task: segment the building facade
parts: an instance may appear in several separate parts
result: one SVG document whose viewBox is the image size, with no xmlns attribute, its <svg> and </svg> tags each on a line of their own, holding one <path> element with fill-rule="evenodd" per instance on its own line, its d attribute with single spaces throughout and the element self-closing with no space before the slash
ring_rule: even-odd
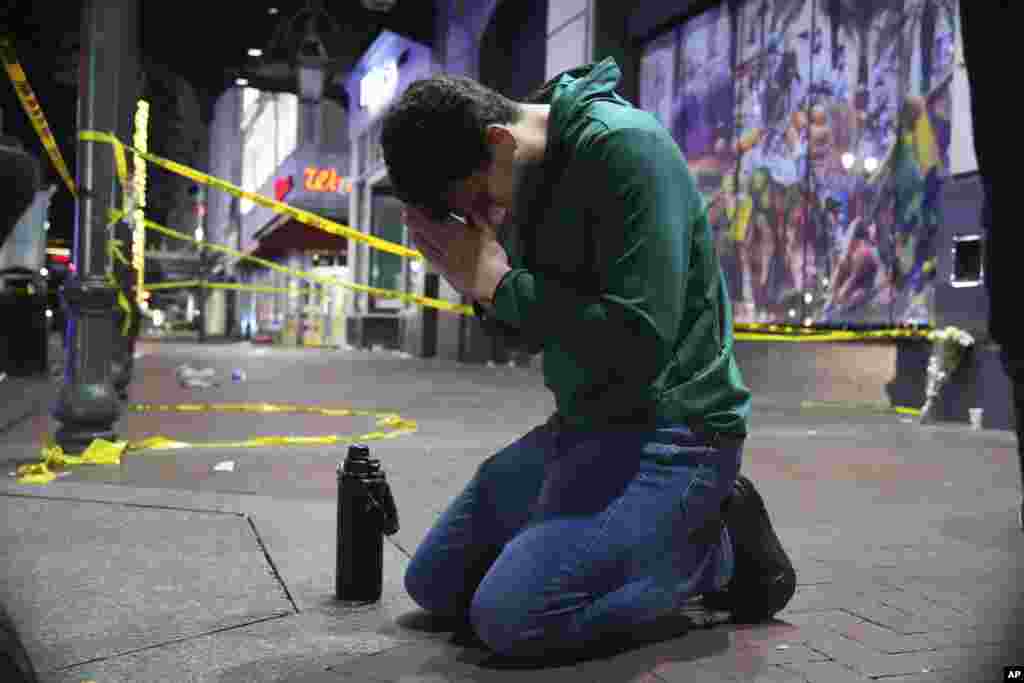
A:
<svg viewBox="0 0 1024 683">
<path fill-rule="evenodd" d="M 432 48 L 412 43 L 400 36 L 386 33 L 367 51 L 348 81 L 352 141 L 354 190 L 351 202 L 352 225 L 362 231 L 408 246 L 408 236 L 400 220 L 400 204 L 391 197 L 379 147 L 380 113 L 413 81 L 439 71 L 470 76 L 513 98 L 522 98 L 556 73 L 590 61 L 598 42 L 611 54 L 623 53 L 620 35 L 613 41 L 595 40 L 594 34 L 599 22 L 589 1 L 525 0 L 516 3 L 497 0 L 440 0 L 437 4 L 435 43 Z M 474 318 L 441 310 L 359 294 L 352 300 L 350 333 L 354 343 L 399 348 L 418 356 L 437 356 L 471 362 L 506 361 L 510 356 L 498 341 L 486 336 Z M 362 284 L 438 298 L 457 304 L 470 304 L 424 262 L 398 257 L 356 246 L 353 275 Z"/>
<path fill-rule="evenodd" d="M 384 88 L 375 109 L 363 105 L 353 116 L 354 179 L 352 214 L 356 226 L 404 244 L 406 237 L 386 196 L 386 174 L 380 165 L 376 114 L 417 75 L 441 71 L 467 75 L 518 99 L 563 70 L 613 56 L 624 72 L 620 92 L 635 104 L 656 114 L 671 131 L 687 157 L 709 208 L 739 322 L 872 325 L 935 324 L 959 315 L 943 303 L 983 297 L 982 289 L 963 279 L 953 284 L 946 257 L 947 223 L 942 220 L 943 188 L 975 172 L 956 1 L 832 2 L 826 0 L 642 1 L 628 4 L 602 0 L 440 0 L 435 44 L 429 59 L 379 40 L 348 83 L 353 103 L 359 102 L 363 78 L 376 94 L 388 68 L 395 71 L 392 88 Z M 503 362 L 510 357 L 497 341 L 486 337 L 473 318 L 416 306 L 357 297 L 352 315 L 373 318 L 353 338 L 400 347 L 416 355 Z M 359 247 L 355 275 L 359 281 L 468 304 L 419 262 L 395 263 L 375 270 L 365 247 Z M 976 242 L 957 238 L 966 252 Z M 984 309 L 955 303 L 966 312 Z M 376 67 L 379 78 L 365 78 Z"/>
<path fill-rule="evenodd" d="M 348 177 L 349 151 L 347 112 L 334 100 L 306 101 L 291 93 L 262 92 L 245 86 L 227 90 L 217 102 L 211 134 L 211 166 L 213 174 L 256 194 L 268 196 L 342 224 L 347 224 L 351 183 Z M 246 337 L 267 337 L 288 345 L 336 346 L 345 344 L 345 301 L 348 293 L 343 288 L 307 282 L 257 263 L 230 258 L 223 260 L 215 271 L 228 280 L 249 288 L 234 293 L 214 292 L 210 295 L 211 311 L 224 310 L 225 326 Z M 208 198 L 207 235 L 210 241 L 288 268 L 348 282 L 348 240 L 304 225 L 247 200 L 241 200 L 216 191 Z"/>
<path fill-rule="evenodd" d="M 316 211 L 367 234 L 409 246 L 399 203 L 391 194 L 379 142 L 381 113 L 412 81 L 440 72 L 468 75 L 517 100 L 562 71 L 612 56 L 623 70 L 619 93 L 661 119 L 684 152 L 706 204 L 738 322 L 839 326 L 959 325 L 987 341 L 979 192 L 957 0 L 730 0 L 637 0 L 436 0 L 435 43 L 429 47 L 384 30 L 344 79 L 349 108 L 321 118 L 301 112 L 295 151 L 278 130 L 275 146 L 254 143 L 260 100 L 235 91 L 223 136 L 239 154 L 233 162 L 213 160 L 221 177 L 300 206 L 314 196 L 296 191 L 296 182 L 323 169 L 347 179 Z M 360 347 L 381 346 L 466 362 L 531 362 L 486 335 L 475 318 L 365 293 L 348 292 L 343 304 L 347 342 Z M 424 262 L 400 257 L 353 242 L 328 257 L 355 284 L 469 304 Z M 245 251 L 267 255 L 298 268 L 313 268 L 311 245 L 323 232 L 302 229 L 258 207 L 248 210 L 232 201 L 209 213 Z M 260 295 L 239 305 L 239 320 L 280 332 L 312 309 L 295 295 Z M 911 378 L 912 390 L 904 396 L 887 386 L 893 403 L 912 406 L 922 394 L 926 349 L 900 345 L 892 386 Z M 337 142 L 309 146 L 307 119 L 337 124 Z M 972 378 L 995 374 L 995 351 L 985 346 L 975 357 Z M 286 276 L 238 269 L 244 281 L 285 287 Z M 277 100 L 278 119 L 294 105 Z"/>
</svg>

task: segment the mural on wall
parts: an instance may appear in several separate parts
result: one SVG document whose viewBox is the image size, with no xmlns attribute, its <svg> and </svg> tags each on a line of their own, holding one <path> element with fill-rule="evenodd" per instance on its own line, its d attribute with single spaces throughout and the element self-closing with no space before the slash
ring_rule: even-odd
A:
<svg viewBox="0 0 1024 683">
<path fill-rule="evenodd" d="M 707 205 L 738 322 L 926 324 L 932 321 L 939 191 L 949 168 L 951 85 L 958 20 L 957 0 L 748 0 L 732 10 L 725 3 L 693 19 L 647 46 L 641 66 L 640 106 L 656 113 L 669 128 L 689 161 Z"/>
</svg>

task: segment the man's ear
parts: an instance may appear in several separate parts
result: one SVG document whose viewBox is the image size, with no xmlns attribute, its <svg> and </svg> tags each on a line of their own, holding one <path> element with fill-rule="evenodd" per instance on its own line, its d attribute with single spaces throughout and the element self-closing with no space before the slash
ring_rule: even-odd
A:
<svg viewBox="0 0 1024 683">
<path fill-rule="evenodd" d="M 486 141 L 490 146 L 512 143 L 514 147 L 517 144 L 514 136 L 507 126 L 496 124 L 490 124 L 486 130 Z"/>
</svg>

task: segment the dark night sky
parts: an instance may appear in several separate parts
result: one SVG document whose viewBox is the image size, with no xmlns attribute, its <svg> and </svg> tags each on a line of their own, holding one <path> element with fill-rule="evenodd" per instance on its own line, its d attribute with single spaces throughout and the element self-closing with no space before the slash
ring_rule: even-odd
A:
<svg viewBox="0 0 1024 683">
<path fill-rule="evenodd" d="M 73 199 L 48 157 L 45 150 L 21 105 L 10 82 L 4 73 L 0 89 L 0 106 L 3 110 L 3 133 L 18 138 L 40 161 L 44 185 L 59 184 L 61 189 L 55 194 L 51 211 L 51 238 L 71 239 L 73 216 Z M 76 95 L 72 88 L 57 84 L 49 74 L 52 67 L 49 59 L 37 57 L 37 49 L 23 47 L 19 43 L 18 51 L 19 60 L 28 77 L 37 98 L 41 103 L 48 122 L 71 173 L 74 177 L 74 152 Z"/>
</svg>

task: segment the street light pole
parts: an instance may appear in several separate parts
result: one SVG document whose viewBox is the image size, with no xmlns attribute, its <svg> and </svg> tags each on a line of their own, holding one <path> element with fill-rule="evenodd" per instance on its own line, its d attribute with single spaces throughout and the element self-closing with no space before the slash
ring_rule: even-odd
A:
<svg viewBox="0 0 1024 683">
<path fill-rule="evenodd" d="M 76 182 L 78 190 L 74 244 L 75 272 L 61 292 L 69 311 L 66 374 L 53 415 L 61 424 L 55 435 L 56 441 L 67 454 L 81 453 L 94 439 L 116 440 L 114 425 L 122 412 L 112 381 L 112 357 L 114 350 L 114 311 L 116 303 L 116 288 L 107 283 L 109 227 L 108 211 L 116 205 L 117 181 L 113 146 L 107 144 L 78 140 Z M 85 0 L 82 15 L 82 47 L 77 114 L 77 130 L 117 131 L 125 67 L 126 47 L 138 42 L 137 0 Z"/>
</svg>

